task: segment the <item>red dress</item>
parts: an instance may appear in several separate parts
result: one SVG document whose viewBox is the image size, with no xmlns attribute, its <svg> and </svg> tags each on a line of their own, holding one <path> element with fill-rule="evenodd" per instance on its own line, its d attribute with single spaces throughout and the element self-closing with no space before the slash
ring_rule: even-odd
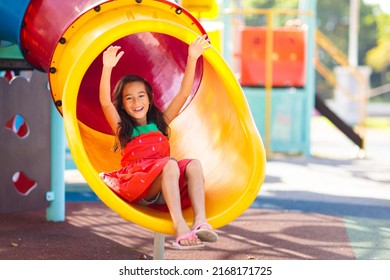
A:
<svg viewBox="0 0 390 280">
<path fill-rule="evenodd" d="M 143 127 L 142 132 L 131 140 L 126 146 L 122 154 L 121 164 L 122 168 L 112 172 L 105 172 L 100 174 L 101 177 L 110 188 L 119 196 L 127 202 L 136 202 L 141 199 L 146 195 L 155 179 L 159 176 L 166 164 L 170 159 L 170 148 L 168 138 L 161 133 L 157 128 L 155 124 L 149 124 Z M 190 202 L 187 189 L 187 183 L 184 174 L 187 164 L 192 160 L 186 159 L 178 162 L 180 173 L 179 185 L 181 196 L 181 200 L 182 208 L 190 206 Z M 166 205 L 148 205 L 154 208 L 167 211 Z"/>
</svg>

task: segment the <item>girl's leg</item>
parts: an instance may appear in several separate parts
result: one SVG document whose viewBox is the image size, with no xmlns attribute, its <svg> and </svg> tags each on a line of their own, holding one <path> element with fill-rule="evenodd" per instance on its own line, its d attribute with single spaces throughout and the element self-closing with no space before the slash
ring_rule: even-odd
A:
<svg viewBox="0 0 390 280">
<path fill-rule="evenodd" d="M 204 183 L 203 170 L 201 164 L 198 160 L 193 160 L 187 165 L 185 173 L 187 180 L 188 189 L 189 195 L 193 209 L 194 213 L 194 219 L 192 228 L 200 240 L 206 242 L 216 242 L 219 238 L 217 233 L 213 231 L 212 227 L 207 223 L 205 211 L 205 198 Z"/>
<path fill-rule="evenodd" d="M 193 225 L 195 226 L 206 222 L 205 206 L 204 185 L 204 181 L 203 170 L 200 161 L 196 160 L 191 160 L 193 161 L 189 162 L 186 168 L 185 175 L 187 179 L 188 189 L 189 195 L 194 213 L 194 218 Z"/>
<path fill-rule="evenodd" d="M 191 230 L 187 224 L 182 214 L 180 192 L 179 187 L 179 183 L 180 171 L 177 162 L 174 160 L 170 160 L 166 165 L 163 170 L 161 176 L 161 186 L 163 195 L 171 216 L 177 236 L 179 236 L 191 232 Z M 180 241 L 181 245 L 185 246 L 201 244 L 201 242 L 199 239 L 189 240 L 185 239 Z"/>
</svg>

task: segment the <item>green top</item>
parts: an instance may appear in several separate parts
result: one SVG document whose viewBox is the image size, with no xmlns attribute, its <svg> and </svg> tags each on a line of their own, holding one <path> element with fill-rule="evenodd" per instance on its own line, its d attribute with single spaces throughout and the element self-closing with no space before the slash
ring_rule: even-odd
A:
<svg viewBox="0 0 390 280">
<path fill-rule="evenodd" d="M 132 133 L 132 137 L 136 137 L 141 135 L 142 134 L 146 134 L 150 132 L 160 131 L 155 123 L 149 123 L 149 124 L 142 126 L 138 126 L 134 128 Z"/>
</svg>

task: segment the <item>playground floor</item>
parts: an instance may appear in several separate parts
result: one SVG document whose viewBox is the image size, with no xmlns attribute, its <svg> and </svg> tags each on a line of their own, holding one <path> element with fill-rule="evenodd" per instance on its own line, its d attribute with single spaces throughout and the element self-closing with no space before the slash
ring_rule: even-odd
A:
<svg viewBox="0 0 390 280">
<path fill-rule="evenodd" d="M 322 118 L 314 118 L 312 128 L 312 158 L 305 158 L 300 156 L 272 155 L 267 162 L 266 178 L 258 197 L 249 209 L 231 223 L 217 230 L 220 236 L 219 242 L 211 244 L 200 250 L 175 250 L 170 245 L 175 237 L 167 236 L 165 246 L 164 258 L 168 260 L 180 259 L 187 260 L 246 260 L 250 259 L 261 260 L 390 260 L 390 119 L 385 119 L 385 126 L 371 127 L 366 131 L 366 146 L 365 153 L 359 153 L 356 147 L 335 128 Z M 0 214 L 0 259 L 71 260 L 85 259 L 96 260 L 124 260 L 153 259 L 153 232 L 123 220 L 115 213 L 97 200 L 77 170 L 67 170 L 66 175 L 67 188 L 66 222 L 47 222 L 45 218 L 45 210 L 32 211 L 24 213 Z"/>
</svg>

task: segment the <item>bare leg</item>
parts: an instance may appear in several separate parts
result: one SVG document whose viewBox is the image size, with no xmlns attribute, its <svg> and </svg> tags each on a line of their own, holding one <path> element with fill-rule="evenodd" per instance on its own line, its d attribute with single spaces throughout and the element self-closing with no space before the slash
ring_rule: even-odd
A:
<svg viewBox="0 0 390 280">
<path fill-rule="evenodd" d="M 143 198 L 148 201 L 151 200 L 156 197 L 156 195 L 162 191 L 162 174 L 160 174 L 154 181 L 152 184 L 152 185 L 148 192 Z"/>
<path fill-rule="evenodd" d="M 204 185 L 204 181 L 203 170 L 201 164 L 198 160 L 193 160 L 187 165 L 186 169 L 185 174 L 187 178 L 189 195 L 194 213 L 194 218 L 193 225 L 195 226 L 200 224 L 206 222 L 205 206 Z"/>
<path fill-rule="evenodd" d="M 179 236 L 190 232 L 191 230 L 187 224 L 182 214 L 180 192 L 178 183 L 180 175 L 180 171 L 177 162 L 174 160 L 170 160 L 166 165 L 163 170 L 161 176 L 161 181 L 162 191 L 172 219 L 174 226 L 176 234 Z M 182 240 L 180 244 L 184 246 L 192 245 L 201 244 L 199 238 L 194 240 Z"/>
<path fill-rule="evenodd" d="M 201 241 L 208 242 L 216 242 L 218 239 L 218 234 L 214 232 L 210 225 L 207 223 L 205 211 L 205 196 L 204 183 L 203 170 L 201 164 L 198 160 L 192 160 L 187 166 L 185 175 L 186 173 L 189 194 L 194 213 L 194 219 L 192 227 L 198 237 Z"/>
</svg>

